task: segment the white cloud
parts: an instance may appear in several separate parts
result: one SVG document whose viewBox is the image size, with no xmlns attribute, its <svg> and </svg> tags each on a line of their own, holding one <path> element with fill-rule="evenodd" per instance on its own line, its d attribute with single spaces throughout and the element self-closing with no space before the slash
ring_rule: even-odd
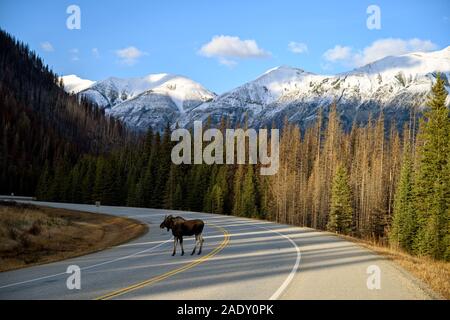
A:
<svg viewBox="0 0 450 320">
<path fill-rule="evenodd" d="M 308 52 L 308 48 L 306 44 L 305 43 L 301 43 L 292 41 L 290 43 L 289 41 L 288 47 L 291 52 L 296 54 L 300 54 Z"/>
<path fill-rule="evenodd" d="M 238 37 L 234 36 L 229 36 L 221 35 L 219 36 L 214 36 L 211 41 L 203 45 L 199 51 L 199 54 L 209 58 L 214 57 L 218 58 L 220 63 L 225 65 L 232 66 L 236 65 L 238 63 L 234 59 L 263 58 L 268 57 L 272 54 L 260 48 L 259 48 L 255 40 L 242 40 Z"/>
<path fill-rule="evenodd" d="M 139 58 L 143 56 L 148 55 L 148 53 L 144 52 L 133 46 L 132 46 L 125 48 L 117 50 L 116 49 L 116 54 L 120 59 L 121 62 L 127 65 L 133 65 L 137 62 Z"/>
<path fill-rule="evenodd" d="M 391 55 L 400 55 L 412 52 L 429 51 L 435 50 L 438 46 L 429 40 L 423 40 L 416 38 L 410 39 L 386 38 L 384 39 L 377 40 L 361 50 L 355 50 L 350 47 L 337 45 L 333 48 L 326 51 L 323 55 L 323 57 L 326 61 L 334 63 L 338 62 L 349 67 L 359 67 Z"/>
<path fill-rule="evenodd" d="M 41 43 L 41 47 L 44 51 L 48 52 L 52 52 L 54 51 L 54 47 L 53 46 L 50 42 L 46 41 Z"/>
<path fill-rule="evenodd" d="M 96 58 L 99 58 L 100 57 L 100 53 L 98 49 L 99 48 L 92 48 L 91 53 L 92 51 L 92 55 Z"/>
<path fill-rule="evenodd" d="M 360 52 L 355 55 L 354 60 L 356 66 L 361 66 L 391 55 L 399 55 L 408 53 L 412 52 L 423 51 L 429 51 L 434 50 L 438 47 L 435 44 L 428 40 L 421 40 L 416 38 L 408 40 L 388 38 L 375 41 L 369 46 L 365 48 Z"/>
<path fill-rule="evenodd" d="M 335 47 L 326 51 L 323 55 L 323 56 L 327 61 L 332 62 L 347 60 L 351 57 L 352 53 L 352 49 L 350 47 L 337 45 Z"/>
</svg>

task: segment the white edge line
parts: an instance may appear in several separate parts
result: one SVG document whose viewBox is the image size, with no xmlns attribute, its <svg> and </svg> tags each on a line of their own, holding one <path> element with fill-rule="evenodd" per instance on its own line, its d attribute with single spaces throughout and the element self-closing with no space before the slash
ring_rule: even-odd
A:
<svg viewBox="0 0 450 320">
<path fill-rule="evenodd" d="M 298 268 L 300 264 L 301 258 L 301 253 L 299 248 L 295 242 L 289 237 L 279 232 L 262 226 L 257 227 L 262 228 L 280 235 L 286 239 L 295 247 L 297 254 L 296 261 L 290 273 L 283 283 L 282 284 L 269 299 L 270 300 L 277 300 L 282 294 L 293 279 Z"/>
<path fill-rule="evenodd" d="M 86 270 L 94 268 L 100 266 L 108 264 L 127 259 L 140 254 L 143 253 L 151 251 L 159 247 L 172 240 L 173 239 L 169 239 L 157 245 L 126 256 L 121 257 L 111 260 L 92 265 L 81 268 L 79 269 L 82 270 Z M 44 276 L 37 278 L 32 279 L 0 286 L 0 289 L 11 287 L 19 285 L 38 281 L 66 274 L 66 272 L 62 272 L 56 274 Z"/>
</svg>

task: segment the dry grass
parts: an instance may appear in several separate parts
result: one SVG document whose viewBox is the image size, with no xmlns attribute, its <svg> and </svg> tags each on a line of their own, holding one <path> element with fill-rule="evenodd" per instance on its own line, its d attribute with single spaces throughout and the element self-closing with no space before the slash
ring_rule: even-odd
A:
<svg viewBox="0 0 450 320">
<path fill-rule="evenodd" d="M 450 262 L 439 261 L 426 257 L 417 257 L 393 248 L 387 247 L 372 241 L 358 239 L 346 236 L 341 236 L 348 240 L 355 242 L 364 247 L 384 256 L 388 259 L 394 262 L 423 282 L 432 290 L 443 298 L 449 300 L 450 298 Z"/>
<path fill-rule="evenodd" d="M 62 209 L 46 208 L 27 205 L 0 203 L 0 271 L 10 270 L 32 265 L 46 263 L 69 258 L 101 250 L 131 240 L 148 231 L 147 226 L 135 220 L 107 215 L 81 212 Z"/>
</svg>

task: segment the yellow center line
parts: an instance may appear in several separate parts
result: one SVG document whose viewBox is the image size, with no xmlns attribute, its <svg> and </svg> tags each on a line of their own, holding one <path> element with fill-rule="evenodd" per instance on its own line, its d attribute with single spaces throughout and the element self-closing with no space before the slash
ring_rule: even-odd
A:
<svg viewBox="0 0 450 320">
<path fill-rule="evenodd" d="M 135 284 L 106 294 L 94 299 L 97 300 L 108 300 L 139 289 L 144 287 L 149 286 L 166 279 L 174 275 L 182 272 L 192 268 L 204 262 L 217 254 L 227 246 L 230 238 L 230 234 L 222 227 L 218 226 L 214 224 L 208 223 L 208 224 L 213 226 L 222 231 L 224 235 L 224 238 L 220 245 L 208 254 L 181 267 L 175 269 L 163 274 L 149 279 Z"/>
</svg>

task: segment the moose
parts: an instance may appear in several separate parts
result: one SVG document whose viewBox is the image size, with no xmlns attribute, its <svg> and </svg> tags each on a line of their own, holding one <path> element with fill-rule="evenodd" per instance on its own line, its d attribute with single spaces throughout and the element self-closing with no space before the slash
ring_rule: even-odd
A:
<svg viewBox="0 0 450 320">
<path fill-rule="evenodd" d="M 174 244 L 172 256 L 176 254 L 177 243 L 180 242 L 181 249 L 182 251 L 181 255 L 184 255 L 183 236 L 190 236 L 195 235 L 195 246 L 191 254 L 192 255 L 196 252 L 197 244 L 200 243 L 200 247 L 198 253 L 199 256 L 201 253 L 204 240 L 202 236 L 202 232 L 204 227 L 204 222 L 198 219 L 194 220 L 187 220 L 179 216 L 175 217 L 168 215 L 170 216 L 165 216 L 164 221 L 160 225 L 161 230 L 166 227 L 167 231 L 171 230 L 174 237 Z"/>
</svg>

